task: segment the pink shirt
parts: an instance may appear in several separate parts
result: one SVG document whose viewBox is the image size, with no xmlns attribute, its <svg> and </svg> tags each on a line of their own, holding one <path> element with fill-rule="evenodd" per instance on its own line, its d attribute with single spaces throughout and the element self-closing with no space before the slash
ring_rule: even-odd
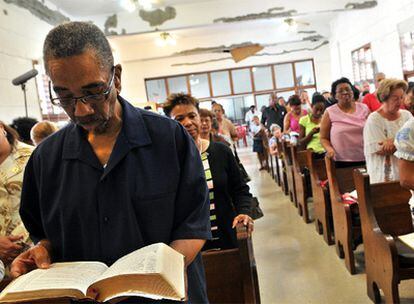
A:
<svg viewBox="0 0 414 304">
<path fill-rule="evenodd" d="M 331 121 L 330 140 L 332 146 L 335 151 L 335 161 L 344 161 L 355 162 L 364 161 L 363 129 L 368 116 L 370 112 L 367 106 L 363 103 L 355 102 L 356 110 L 352 114 L 341 111 L 337 104 L 334 105 L 326 109 L 329 115 Z"/>
<path fill-rule="evenodd" d="M 291 115 L 290 118 L 290 130 L 295 132 L 300 133 L 300 127 L 299 122 L 300 118 L 298 119 L 295 118 L 294 115 Z M 303 109 L 301 117 L 307 115 L 307 111 Z"/>
</svg>

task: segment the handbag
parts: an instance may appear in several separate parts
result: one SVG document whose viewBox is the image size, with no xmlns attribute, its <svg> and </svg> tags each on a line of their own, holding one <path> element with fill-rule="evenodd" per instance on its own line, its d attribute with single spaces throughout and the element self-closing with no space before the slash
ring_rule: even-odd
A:
<svg viewBox="0 0 414 304">
<path fill-rule="evenodd" d="M 259 201 L 258 201 L 257 197 L 252 197 L 252 201 L 251 199 L 252 205 L 251 216 L 253 220 L 256 220 L 264 216 L 264 214 L 262 210 L 259 205 Z"/>
</svg>

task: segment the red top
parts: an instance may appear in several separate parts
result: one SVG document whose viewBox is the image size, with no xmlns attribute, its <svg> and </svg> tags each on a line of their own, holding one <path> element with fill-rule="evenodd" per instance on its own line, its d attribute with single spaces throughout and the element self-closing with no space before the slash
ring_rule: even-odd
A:
<svg viewBox="0 0 414 304">
<path fill-rule="evenodd" d="M 381 103 L 380 102 L 377 98 L 375 93 L 370 93 L 366 95 L 365 96 L 362 101 L 363 103 L 367 105 L 371 112 L 373 112 L 377 110 L 381 107 Z"/>
</svg>

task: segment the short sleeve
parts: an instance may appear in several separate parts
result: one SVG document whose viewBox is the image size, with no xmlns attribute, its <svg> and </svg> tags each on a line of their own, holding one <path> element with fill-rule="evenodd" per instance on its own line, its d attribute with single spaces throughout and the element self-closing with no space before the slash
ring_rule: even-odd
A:
<svg viewBox="0 0 414 304">
<path fill-rule="evenodd" d="M 394 143 L 397 150 L 394 155 L 398 158 L 403 159 L 409 161 L 414 161 L 414 117 L 407 122 L 403 126 L 396 135 Z"/>
<path fill-rule="evenodd" d="M 384 127 L 382 121 L 382 119 L 377 112 L 372 112 L 374 113 L 370 114 L 364 127 L 363 133 L 364 143 L 364 148 L 365 154 L 373 154 L 379 151 L 379 142 L 386 140 L 386 136 L 384 133 Z"/>
</svg>

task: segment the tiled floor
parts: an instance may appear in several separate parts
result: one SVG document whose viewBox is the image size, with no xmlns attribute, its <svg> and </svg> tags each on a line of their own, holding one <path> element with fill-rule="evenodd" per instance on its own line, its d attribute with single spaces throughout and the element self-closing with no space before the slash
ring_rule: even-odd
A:
<svg viewBox="0 0 414 304">
<path fill-rule="evenodd" d="M 297 214 L 297 210 L 285 195 L 280 190 L 267 172 L 258 171 L 258 165 L 255 155 L 246 148 L 239 151 L 240 157 L 252 180 L 249 184 L 254 195 L 258 197 L 265 216 L 256 221 L 253 239 L 256 260 L 258 269 L 262 303 L 372 303 L 366 294 L 366 283 L 363 267 L 359 267 L 360 273 L 352 276 L 347 271 L 342 260 L 338 258 L 334 246 L 328 246 L 316 232 L 314 223 L 305 224 Z M 405 281 L 400 284 L 401 303 L 414 303 L 414 281 Z M 363 261 L 363 248 L 359 248 L 357 259 Z"/>
</svg>

